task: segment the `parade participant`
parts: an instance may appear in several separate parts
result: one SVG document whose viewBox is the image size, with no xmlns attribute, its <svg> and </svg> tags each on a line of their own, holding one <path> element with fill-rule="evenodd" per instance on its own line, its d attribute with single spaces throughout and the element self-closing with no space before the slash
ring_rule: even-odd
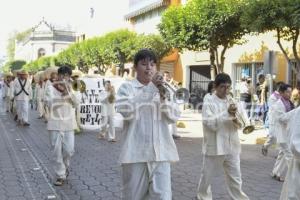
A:
<svg viewBox="0 0 300 200">
<path fill-rule="evenodd" d="M 284 181 L 284 172 L 290 161 L 292 157 L 292 154 L 289 147 L 288 142 L 289 135 L 288 134 L 288 123 L 292 118 L 293 112 L 289 112 L 294 108 L 293 104 L 290 100 L 292 89 L 290 85 L 284 84 L 279 86 L 279 92 L 281 97 L 276 101 L 272 107 L 271 114 L 274 118 L 274 128 L 276 131 L 276 138 L 279 149 L 279 152 L 272 172 L 271 176 L 275 179 L 282 182 Z"/>
<path fill-rule="evenodd" d="M 279 93 L 279 88 L 280 86 L 286 84 L 283 82 L 278 82 L 275 89 L 276 89 L 271 95 L 268 100 L 268 105 L 269 109 L 268 116 L 268 127 L 269 125 L 268 132 L 269 132 L 268 137 L 266 141 L 262 147 L 262 153 L 265 157 L 268 153 L 268 149 L 271 145 L 276 144 L 276 133 L 275 135 L 276 130 L 275 127 L 276 127 L 274 123 L 275 123 L 273 119 L 274 119 L 275 116 L 272 116 L 272 109 L 273 105 L 277 102 L 277 100 L 281 98 L 280 91 Z"/>
<path fill-rule="evenodd" d="M 115 91 L 113 86 L 112 86 L 110 81 L 105 81 L 104 86 L 105 86 L 105 90 L 101 96 L 103 96 L 102 101 L 101 100 L 104 109 L 104 113 L 103 114 L 105 119 L 104 120 L 105 124 L 103 126 L 102 124 L 101 130 L 98 137 L 100 139 L 105 138 L 105 136 L 107 133 L 108 132 L 108 141 L 111 142 L 116 142 L 115 136 L 114 117 L 115 110 L 114 106 L 115 98 Z M 107 131 L 107 126 L 109 126 L 109 130 Z"/>
<path fill-rule="evenodd" d="M 53 167 L 57 178 L 53 185 L 57 186 L 62 186 L 69 174 L 70 160 L 74 152 L 74 130 L 76 127 L 75 112 L 74 105 L 78 104 L 77 100 L 72 93 L 72 89 L 69 82 L 72 71 L 69 67 L 60 67 L 58 70 L 58 80 L 53 79 L 52 83 L 47 85 L 46 92 L 47 94 L 46 99 L 49 109 L 49 115 L 47 127 L 50 137 L 51 150 L 53 154 Z"/>
<path fill-rule="evenodd" d="M 294 88 L 292 92 L 291 99 L 291 100 L 296 108 L 297 107 L 300 105 L 300 82 L 298 82 L 297 85 L 298 86 Z"/>
<path fill-rule="evenodd" d="M 54 68 L 52 72 L 50 72 L 50 77 L 48 80 L 47 77 L 44 81 L 44 93 L 43 98 L 45 102 L 44 103 L 44 111 L 45 123 L 47 123 L 48 122 L 49 114 L 50 111 L 49 110 L 47 99 L 49 99 L 48 95 L 49 95 L 46 89 L 49 85 L 53 85 L 54 81 L 56 81 L 58 78 L 57 70 L 55 69 Z"/>
<path fill-rule="evenodd" d="M 266 115 L 268 110 L 267 109 L 267 100 L 268 88 L 266 79 L 264 74 L 260 74 L 258 77 L 258 82 L 256 85 L 256 94 L 258 98 L 258 104 L 256 107 L 256 116 L 255 120 L 260 120 L 264 123 L 265 123 Z"/>
<path fill-rule="evenodd" d="M 283 185 L 281 193 L 280 200 L 299 200 L 300 198 L 300 178 L 299 180 L 300 172 L 300 108 L 298 107 L 295 111 L 290 124 L 290 148 L 293 155 L 292 156 L 288 169 L 285 181 Z"/>
<path fill-rule="evenodd" d="M 237 112 L 246 116 L 246 112 L 241 105 L 231 105 L 231 101 L 229 96 L 229 91 L 232 83 L 229 74 L 221 73 L 216 76 L 214 83 L 215 91 L 211 98 L 207 98 L 204 102 L 202 110 L 203 116 L 203 130 L 204 136 L 202 153 L 203 151 L 203 164 L 197 192 L 197 198 L 200 200 L 212 200 L 211 184 L 212 178 L 216 171 L 224 170 L 229 194 L 232 200 L 247 200 L 249 199 L 246 194 L 242 190 L 242 181 L 240 167 L 240 155 L 241 149 L 240 140 L 238 136 L 238 129 L 243 127 L 236 117 Z"/>
<path fill-rule="evenodd" d="M 12 81 L 12 77 L 9 75 L 7 75 L 4 81 L 4 87 L 3 96 L 5 100 L 5 106 L 6 112 L 11 112 L 11 89 L 10 84 Z"/>
<path fill-rule="evenodd" d="M 215 91 L 214 86 L 214 81 L 210 81 L 207 88 L 207 92 L 203 99 L 203 103 L 204 101 L 208 101 L 212 96 L 213 98 L 214 89 Z"/>
<path fill-rule="evenodd" d="M 18 119 L 18 125 L 29 126 L 30 124 L 28 123 L 29 105 L 29 101 L 32 97 L 32 93 L 31 82 L 27 79 L 28 75 L 28 73 L 24 71 L 20 71 L 19 73 L 19 77 L 14 80 L 13 87 L 13 92 L 14 98 L 16 102 L 16 106 Z"/>
<path fill-rule="evenodd" d="M 45 113 L 43 102 L 44 90 L 43 80 L 40 78 L 42 77 L 40 77 L 36 86 L 36 91 L 35 93 L 38 113 L 39 113 L 39 117 L 38 118 L 40 119 L 44 117 L 44 113 Z"/>
<path fill-rule="evenodd" d="M 169 125 L 170 132 L 171 132 L 174 139 L 178 139 L 182 137 L 178 134 L 177 128 L 177 124 L 176 124 L 177 122 L 173 123 Z M 165 81 L 170 84 L 173 85 L 171 82 L 172 79 L 170 73 L 168 71 L 164 71 L 163 75 L 164 79 L 164 81 Z M 170 98 L 172 98 L 174 94 L 174 92 L 170 90 L 168 90 L 169 92 Z"/>
<path fill-rule="evenodd" d="M 126 200 L 136 200 L 153 199 L 172 200 L 170 162 L 178 161 L 179 159 L 176 147 L 168 128 L 168 124 L 177 122 L 180 112 L 177 104 L 167 101 L 161 87 L 163 78 L 162 74 L 156 72 L 156 68 L 157 58 L 153 51 L 146 49 L 142 49 L 135 54 L 134 61 L 134 67 L 137 74 L 136 78 L 121 85 L 117 93 L 116 104 L 117 111 L 123 115 L 125 123 L 124 134 L 124 142 L 121 149 L 120 161 L 122 168 L 122 198 Z"/>
</svg>

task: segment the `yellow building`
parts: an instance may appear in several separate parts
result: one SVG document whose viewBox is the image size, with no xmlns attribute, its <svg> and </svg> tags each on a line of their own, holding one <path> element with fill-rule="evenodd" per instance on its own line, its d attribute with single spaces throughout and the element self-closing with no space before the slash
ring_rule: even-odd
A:
<svg viewBox="0 0 300 200">
<path fill-rule="evenodd" d="M 269 63 L 272 65 L 275 81 L 284 81 L 292 84 L 293 77 L 294 77 L 283 56 L 276 42 L 275 33 L 271 32 L 255 36 L 247 35 L 245 38 L 247 42 L 242 45 L 236 45 L 226 51 L 224 68 L 224 72 L 229 73 L 234 81 L 234 86 L 248 69 L 248 76 L 252 77 L 254 84 L 259 73 L 267 73 L 263 71 Z M 184 51 L 182 54 L 175 50 L 171 55 L 167 56 L 161 61 L 160 68 L 161 71 L 169 71 L 176 81 L 182 82 L 183 86 L 190 90 L 191 93 L 195 93 L 197 102 L 201 102 L 208 84 L 211 79 L 211 72 L 209 54 L 207 51 L 196 52 L 190 51 Z M 186 0 L 129 0 L 129 12 L 124 18 L 130 22 L 132 30 L 133 30 L 139 33 L 158 33 L 157 26 L 160 22 L 163 11 L 172 5 L 178 5 L 186 3 Z M 269 51 L 273 51 L 275 52 L 272 60 L 266 58 L 265 54 Z M 286 48 L 291 49 L 291 44 L 283 42 L 283 44 Z"/>
</svg>

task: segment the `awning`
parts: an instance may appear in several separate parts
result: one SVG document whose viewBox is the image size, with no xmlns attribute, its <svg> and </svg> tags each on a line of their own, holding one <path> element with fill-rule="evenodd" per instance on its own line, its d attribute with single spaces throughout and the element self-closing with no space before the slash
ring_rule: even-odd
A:
<svg viewBox="0 0 300 200">
<path fill-rule="evenodd" d="M 157 8 L 164 6 L 168 4 L 165 0 L 157 0 L 159 1 L 155 2 L 143 7 L 129 13 L 130 14 L 125 15 L 125 20 L 129 20 L 140 15 L 148 12 Z"/>
</svg>

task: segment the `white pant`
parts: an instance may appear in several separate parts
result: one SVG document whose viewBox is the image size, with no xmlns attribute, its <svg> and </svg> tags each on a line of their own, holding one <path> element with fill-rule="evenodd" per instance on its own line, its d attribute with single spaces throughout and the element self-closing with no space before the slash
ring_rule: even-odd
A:
<svg viewBox="0 0 300 200">
<path fill-rule="evenodd" d="M 268 148 L 274 144 L 276 144 L 276 140 L 277 141 L 275 136 L 271 135 L 268 135 L 267 139 L 264 144 L 264 147 L 267 148 Z"/>
<path fill-rule="evenodd" d="M 282 176 L 285 170 L 293 156 L 293 155 L 288 146 L 286 143 L 280 143 L 279 146 L 279 152 L 275 163 L 274 166 L 272 173 L 273 175 Z"/>
<path fill-rule="evenodd" d="M 150 199 L 157 200 L 171 200 L 172 198 L 170 167 L 170 162 L 149 162 L 147 163 L 138 163 L 122 164 L 122 199 L 127 200 L 146 200 Z"/>
<path fill-rule="evenodd" d="M 12 102 L 10 98 L 11 97 L 5 97 L 5 107 L 6 111 L 7 111 L 11 112 Z"/>
<path fill-rule="evenodd" d="M 227 189 L 232 200 L 250 200 L 247 196 L 242 190 L 242 183 L 240 167 L 240 159 L 239 154 L 235 155 L 222 155 L 210 156 L 204 155 L 203 162 L 203 166 L 201 172 L 200 180 L 199 182 L 197 196 L 198 200 L 212 200 L 211 183 L 212 178 L 214 174 L 222 168 L 224 169 L 227 186 Z"/>
<path fill-rule="evenodd" d="M 62 178 L 65 179 L 66 177 L 66 169 L 69 168 L 71 156 L 74 154 L 74 131 L 55 131 L 51 130 L 53 131 L 49 131 L 51 150 L 53 154 L 53 166 L 55 173 L 58 178 Z"/>
<path fill-rule="evenodd" d="M 18 118 L 21 121 L 19 122 L 28 123 L 28 119 L 29 105 L 29 101 L 23 100 L 16 100 L 16 106 Z"/>
<path fill-rule="evenodd" d="M 172 135 L 177 136 L 178 136 L 177 128 L 177 124 L 175 123 L 171 123 L 173 124 L 169 124 L 169 130 L 171 134 L 172 132 Z"/>
<path fill-rule="evenodd" d="M 40 100 L 42 99 L 37 99 L 37 109 L 39 114 L 39 118 L 40 117 L 44 116 L 45 111 L 44 110 L 44 105 L 42 101 Z"/>
<path fill-rule="evenodd" d="M 300 175 L 300 160 L 298 160 L 294 158 L 293 157 L 289 164 L 287 175 L 284 183 L 282 189 L 281 193 L 280 200 L 299 200 L 300 198 Z"/>
<path fill-rule="evenodd" d="M 108 139 L 110 140 L 115 139 L 115 131 L 114 122 L 113 115 L 109 115 L 111 116 L 105 116 L 105 120 L 107 120 L 107 121 L 101 128 L 101 133 L 102 131 L 104 138 L 105 136 L 108 132 Z M 109 127 L 109 128 L 106 127 L 110 126 Z"/>
</svg>

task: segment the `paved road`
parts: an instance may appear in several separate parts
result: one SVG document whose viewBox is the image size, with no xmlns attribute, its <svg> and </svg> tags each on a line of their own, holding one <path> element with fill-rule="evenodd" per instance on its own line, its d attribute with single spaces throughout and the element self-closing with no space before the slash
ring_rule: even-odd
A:
<svg viewBox="0 0 300 200">
<path fill-rule="evenodd" d="M 96 133 L 89 133 L 81 134 L 76 136 L 76 152 L 72 161 L 69 182 L 62 187 L 56 187 L 52 185 L 54 174 L 51 167 L 51 155 L 49 151 L 49 146 L 48 135 L 43 121 L 37 119 L 36 111 L 31 111 L 31 126 L 27 128 L 16 126 L 11 116 L 3 112 L 0 112 L 0 200 L 12 199 L 13 200 L 30 199 L 41 200 L 53 197 L 55 195 L 56 199 L 75 200 L 79 199 L 96 200 L 115 200 L 120 199 L 121 194 L 120 189 L 120 168 L 117 163 L 120 146 L 119 142 L 112 144 L 105 141 L 100 141 L 96 139 Z M 252 200 L 275 200 L 279 198 L 281 188 L 282 184 L 271 179 L 269 175 L 274 162 L 275 150 L 271 150 L 268 157 L 261 156 L 260 151 L 260 146 L 254 145 L 243 145 L 243 152 L 241 156 L 241 165 L 244 183 L 243 186 L 244 190 Z M 180 162 L 172 164 L 172 176 L 173 200 L 182 200 L 195 199 L 195 195 L 202 161 L 201 156 L 201 138 L 182 138 L 176 142 L 181 159 Z M 214 199 L 226 200 L 229 199 L 226 191 L 224 178 L 222 172 L 217 172 L 212 184 Z"/>
</svg>

